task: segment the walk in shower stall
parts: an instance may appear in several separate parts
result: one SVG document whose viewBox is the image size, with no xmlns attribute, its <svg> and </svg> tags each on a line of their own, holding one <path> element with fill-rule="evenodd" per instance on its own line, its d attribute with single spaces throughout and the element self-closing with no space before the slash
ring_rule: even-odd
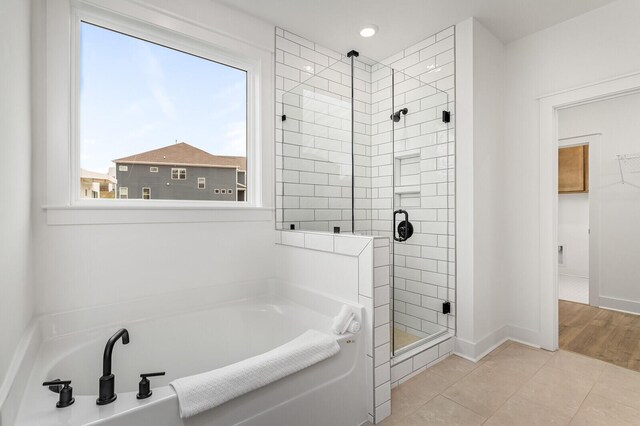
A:
<svg viewBox="0 0 640 426">
<path fill-rule="evenodd" d="M 397 355 L 432 341 L 448 333 L 455 333 L 455 230 L 453 89 L 442 90 L 429 82 L 429 75 L 438 65 L 435 61 L 418 63 L 411 71 L 417 78 L 390 66 L 367 59 L 352 51 L 327 66 L 313 71 L 301 83 L 285 87 L 278 98 L 279 118 L 276 165 L 277 224 L 279 228 L 385 236 L 391 239 L 391 280 L 392 355 Z"/>
</svg>

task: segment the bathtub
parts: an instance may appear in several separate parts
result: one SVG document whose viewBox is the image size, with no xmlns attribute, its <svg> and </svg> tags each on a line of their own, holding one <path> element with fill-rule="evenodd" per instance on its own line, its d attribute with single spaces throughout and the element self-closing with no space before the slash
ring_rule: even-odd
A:
<svg viewBox="0 0 640 426">
<path fill-rule="evenodd" d="M 272 282 L 267 285 L 248 285 L 244 292 L 240 284 L 232 289 L 218 289 L 224 300 L 208 305 L 200 303 L 197 309 L 176 309 L 164 315 L 153 315 L 150 307 L 143 318 L 135 318 L 135 304 L 111 309 L 126 319 L 112 322 L 106 327 L 91 327 L 80 330 L 74 322 L 108 317 L 109 308 L 98 312 L 84 311 L 42 320 L 45 338 L 41 346 L 22 400 L 16 421 L 16 426 L 79 425 L 107 425 L 111 426 L 138 425 L 168 426 L 181 425 L 244 425 L 248 426 L 325 425 L 357 426 L 366 422 L 364 336 L 347 334 L 339 337 L 340 351 L 337 355 L 262 388 L 249 393 L 189 419 L 180 420 L 177 397 L 168 383 L 174 379 L 216 369 L 265 352 L 285 343 L 309 329 L 330 333 L 331 318 L 344 302 L 328 296 L 283 283 Z M 107 339 L 121 327 L 128 328 L 131 343 L 126 346 L 119 342 L 114 346 L 112 368 L 116 378 L 117 401 L 105 406 L 96 406 L 98 380 L 102 371 L 102 355 Z M 71 407 L 55 408 L 58 395 L 41 386 L 42 381 L 55 379 L 72 380 L 75 402 Z M 153 394 L 149 399 L 136 400 L 140 374 L 166 370 L 166 376 L 150 378 Z M 353 306 L 359 318 L 363 318 L 361 306 Z M 165 301 L 167 306 L 174 306 L 169 299 Z"/>
</svg>

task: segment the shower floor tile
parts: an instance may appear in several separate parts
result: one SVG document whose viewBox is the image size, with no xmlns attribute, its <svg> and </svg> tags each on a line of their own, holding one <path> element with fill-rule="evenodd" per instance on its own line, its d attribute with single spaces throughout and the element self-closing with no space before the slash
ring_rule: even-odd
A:
<svg viewBox="0 0 640 426">
<path fill-rule="evenodd" d="M 396 328 L 393 329 L 394 337 L 394 350 L 397 350 L 420 340 L 422 338 L 409 333 Z"/>
</svg>

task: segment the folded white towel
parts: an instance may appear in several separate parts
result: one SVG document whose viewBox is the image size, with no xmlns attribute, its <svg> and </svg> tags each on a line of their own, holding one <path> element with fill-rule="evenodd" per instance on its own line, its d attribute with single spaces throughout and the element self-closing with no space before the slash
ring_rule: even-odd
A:
<svg viewBox="0 0 640 426">
<path fill-rule="evenodd" d="M 343 305 L 338 315 L 333 319 L 332 328 L 333 332 L 337 334 L 341 334 L 345 333 L 350 323 L 354 319 L 354 315 L 351 310 L 349 306 Z"/>
<path fill-rule="evenodd" d="M 297 338 L 268 352 L 236 363 L 228 366 L 200 374 L 174 380 L 170 383 L 178 397 L 181 418 L 187 418 L 222 404 L 230 400 L 271 383 L 310 366 L 334 355 L 339 352 L 340 348 L 334 337 L 315 330 L 308 330 Z"/>
<path fill-rule="evenodd" d="M 334 317 L 332 325 L 332 329 L 335 334 L 343 334 L 348 331 L 352 333 L 357 333 L 360 329 L 360 324 L 356 321 L 355 316 L 350 307 L 346 305 L 343 305 L 338 315 Z"/>
</svg>

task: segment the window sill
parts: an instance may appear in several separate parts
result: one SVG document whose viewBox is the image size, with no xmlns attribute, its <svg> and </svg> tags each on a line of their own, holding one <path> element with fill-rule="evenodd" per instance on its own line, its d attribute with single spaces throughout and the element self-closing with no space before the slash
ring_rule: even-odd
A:
<svg viewBox="0 0 640 426">
<path fill-rule="evenodd" d="M 47 225 L 82 225 L 105 224 L 144 224 L 167 223 L 195 223 L 218 222 L 266 222 L 274 220 L 274 208 L 249 206 L 236 203 L 228 206 L 193 203 L 163 205 L 155 203 L 146 205 L 135 202 L 131 204 L 119 203 L 111 205 L 105 205 L 94 203 L 84 203 L 76 205 L 48 206 L 42 206 L 46 213 Z"/>
</svg>

